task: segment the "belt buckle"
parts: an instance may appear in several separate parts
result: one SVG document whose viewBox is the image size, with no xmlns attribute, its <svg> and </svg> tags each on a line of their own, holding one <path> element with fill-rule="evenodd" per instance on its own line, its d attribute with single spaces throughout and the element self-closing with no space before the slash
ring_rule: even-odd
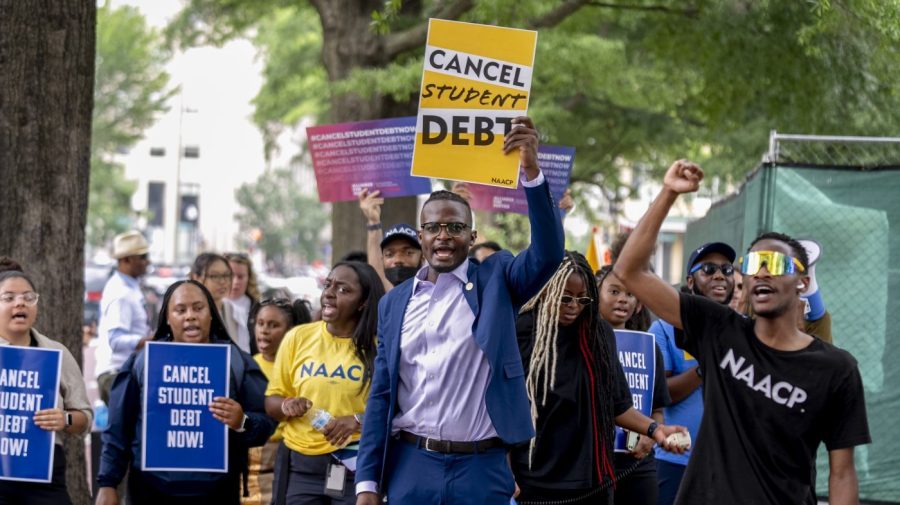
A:
<svg viewBox="0 0 900 505">
<path fill-rule="evenodd" d="M 436 439 L 428 438 L 426 438 L 425 441 L 424 447 L 427 452 L 439 452 L 439 449 L 434 449 L 430 447 L 430 443 L 434 442 L 439 445 L 441 441 Z"/>
</svg>

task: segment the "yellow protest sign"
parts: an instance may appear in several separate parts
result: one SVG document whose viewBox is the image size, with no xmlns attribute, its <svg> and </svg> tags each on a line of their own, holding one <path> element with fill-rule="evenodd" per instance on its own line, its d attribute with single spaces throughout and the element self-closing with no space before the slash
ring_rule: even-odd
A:
<svg viewBox="0 0 900 505">
<path fill-rule="evenodd" d="M 440 178 L 511 188 L 518 187 L 519 157 L 517 152 L 504 156 L 502 149 L 504 136 L 512 127 L 511 119 L 527 114 L 537 36 L 537 32 L 533 31 L 433 19 L 429 22 L 411 175 Z"/>
</svg>

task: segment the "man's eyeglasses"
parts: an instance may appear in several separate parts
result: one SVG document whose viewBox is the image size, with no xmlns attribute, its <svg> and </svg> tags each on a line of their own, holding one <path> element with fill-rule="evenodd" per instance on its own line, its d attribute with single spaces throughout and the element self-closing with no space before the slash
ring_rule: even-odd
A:
<svg viewBox="0 0 900 505">
<path fill-rule="evenodd" d="M 591 304 L 594 300 L 589 297 L 575 297 L 568 295 L 562 295 L 559 300 L 561 304 L 568 305 L 572 303 L 573 301 L 578 303 L 579 305 L 586 306 Z"/>
<path fill-rule="evenodd" d="M 39 298 L 39 294 L 34 292 L 19 293 L 5 292 L 0 295 L 0 303 L 7 304 L 12 304 L 18 300 L 23 301 L 28 306 L 35 306 L 37 303 Z"/>
<path fill-rule="evenodd" d="M 207 275 L 205 278 L 217 283 L 231 282 L 233 277 L 231 273 L 227 274 L 221 274 Z"/>
<path fill-rule="evenodd" d="M 438 235 L 444 228 L 451 237 L 459 237 L 464 231 L 470 227 L 468 224 L 457 222 L 446 223 L 429 222 L 421 224 L 421 230 L 430 235 Z"/>
<path fill-rule="evenodd" d="M 748 253 L 740 259 L 741 269 L 741 273 L 745 275 L 756 275 L 764 264 L 770 275 L 775 276 L 787 275 L 805 271 L 805 269 L 799 260 L 795 258 L 776 251 L 754 251 Z"/>
<path fill-rule="evenodd" d="M 718 264 L 709 262 L 702 263 L 698 263 L 691 268 L 689 273 L 692 274 L 698 271 L 702 271 L 705 275 L 713 275 L 720 270 L 724 276 L 728 277 L 733 275 L 735 270 L 733 265 L 729 263 Z"/>
</svg>

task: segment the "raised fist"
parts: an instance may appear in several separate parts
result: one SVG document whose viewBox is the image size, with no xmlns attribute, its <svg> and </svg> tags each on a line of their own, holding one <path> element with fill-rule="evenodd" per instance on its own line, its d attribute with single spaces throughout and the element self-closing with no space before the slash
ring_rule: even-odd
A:
<svg viewBox="0 0 900 505">
<path fill-rule="evenodd" d="M 669 189 L 679 194 L 694 192 L 698 190 L 700 181 L 703 179 L 703 170 L 696 164 L 687 160 L 678 160 L 671 165 L 664 176 L 664 186 Z"/>
</svg>

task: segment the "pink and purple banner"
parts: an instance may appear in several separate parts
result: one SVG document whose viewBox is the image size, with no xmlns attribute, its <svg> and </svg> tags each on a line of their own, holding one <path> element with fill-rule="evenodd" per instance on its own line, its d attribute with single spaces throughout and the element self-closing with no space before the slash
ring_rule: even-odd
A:
<svg viewBox="0 0 900 505">
<path fill-rule="evenodd" d="M 557 203 L 559 202 L 568 186 L 574 161 L 575 148 L 566 146 L 540 145 L 538 155 L 538 164 L 549 184 L 551 193 Z M 495 212 L 513 212 L 528 215 L 528 209 L 527 200 L 520 179 L 518 187 L 513 189 L 473 184 L 468 184 L 468 189 L 472 197 L 470 203 L 473 209 L 484 210 Z"/>
<path fill-rule="evenodd" d="M 363 189 L 377 190 L 386 198 L 431 193 L 431 182 L 429 178 L 410 176 L 410 170 L 415 139 L 416 117 L 402 117 L 310 127 L 306 129 L 310 148 L 321 202 L 353 201 Z"/>
</svg>

